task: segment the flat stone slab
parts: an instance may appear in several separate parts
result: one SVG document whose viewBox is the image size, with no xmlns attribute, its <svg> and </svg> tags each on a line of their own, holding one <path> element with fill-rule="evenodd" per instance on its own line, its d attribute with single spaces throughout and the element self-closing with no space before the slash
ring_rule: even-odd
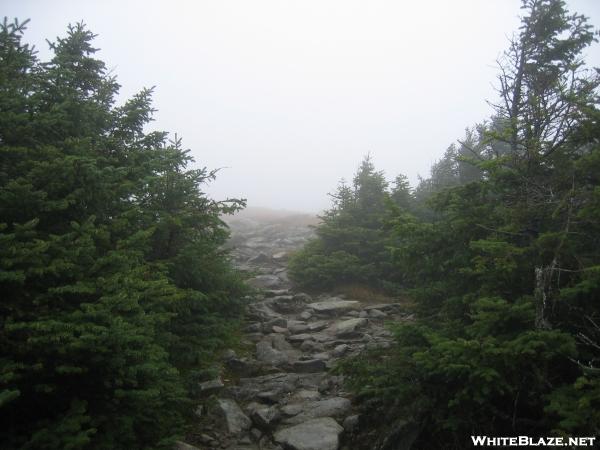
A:
<svg viewBox="0 0 600 450">
<path fill-rule="evenodd" d="M 360 302 L 356 301 L 346 300 L 330 300 L 326 301 L 311 303 L 306 305 L 315 311 L 321 313 L 337 313 L 358 308 L 360 307 Z"/>
<path fill-rule="evenodd" d="M 332 418 L 327 417 L 312 420 L 293 426 L 281 429 L 275 433 L 274 437 L 275 441 L 292 450 L 337 450 L 339 445 L 339 436 L 344 429 Z"/>
</svg>

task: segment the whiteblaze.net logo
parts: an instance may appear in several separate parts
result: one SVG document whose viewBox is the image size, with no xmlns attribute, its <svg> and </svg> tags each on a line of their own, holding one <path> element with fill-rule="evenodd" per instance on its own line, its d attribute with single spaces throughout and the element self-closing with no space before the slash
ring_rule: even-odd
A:
<svg viewBox="0 0 600 450">
<path fill-rule="evenodd" d="M 490 447 L 488 446 L 498 447 L 502 446 L 507 447 L 515 446 L 516 447 L 557 447 L 561 446 L 570 447 L 574 446 L 585 447 L 593 447 L 597 437 L 543 437 L 535 438 L 527 436 L 497 437 L 483 436 L 471 436 L 474 447 Z"/>
</svg>

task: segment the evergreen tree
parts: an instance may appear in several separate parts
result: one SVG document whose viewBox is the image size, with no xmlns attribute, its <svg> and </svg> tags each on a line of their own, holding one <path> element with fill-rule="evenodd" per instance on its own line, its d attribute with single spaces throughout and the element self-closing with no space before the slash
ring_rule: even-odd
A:
<svg viewBox="0 0 600 450">
<path fill-rule="evenodd" d="M 92 33 L 81 24 L 69 27 L 67 35 L 50 44 L 55 56 L 47 63 L 40 62 L 32 49 L 21 41 L 26 25 L 5 20 L 0 28 L 0 287 L 3 294 L 0 328 L 0 440 L 2 448 L 66 449 L 89 448 L 168 448 L 182 431 L 189 404 L 179 351 L 184 343 L 219 339 L 214 329 L 200 330 L 186 324 L 219 321 L 224 308 L 235 310 L 233 299 L 240 290 L 235 278 L 227 279 L 228 263 L 218 249 L 228 233 L 218 215 L 237 207 L 237 202 L 227 206 L 208 199 L 199 188 L 215 174 L 185 168 L 192 159 L 178 145 L 168 145 L 165 132 L 144 133 L 144 127 L 151 118 L 150 90 L 144 90 L 118 108 L 114 105 L 119 86 L 95 55 Z M 201 362 L 197 357 L 194 366 L 198 371 L 208 366 L 207 353 Z M 197 266 L 189 270 L 190 263 L 202 253 Z"/>
</svg>

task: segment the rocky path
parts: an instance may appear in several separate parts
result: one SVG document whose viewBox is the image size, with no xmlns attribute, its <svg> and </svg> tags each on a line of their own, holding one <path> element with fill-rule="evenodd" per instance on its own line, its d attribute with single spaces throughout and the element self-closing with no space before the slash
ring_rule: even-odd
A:
<svg viewBox="0 0 600 450">
<path fill-rule="evenodd" d="M 241 450 L 335 450 L 339 448 L 352 448 L 352 433 L 359 420 L 353 409 L 351 396 L 343 390 L 342 378 L 329 372 L 340 358 L 358 355 L 363 349 L 389 345 L 390 334 L 384 327 L 385 321 L 399 317 L 399 304 L 364 304 L 355 300 L 325 295 L 315 297 L 293 290 L 286 273 L 286 254 L 299 246 L 310 236 L 310 230 L 301 227 L 292 232 L 289 227 L 279 233 L 271 227 L 270 232 L 255 233 L 247 240 L 240 239 L 234 252 L 239 265 L 259 273 L 249 282 L 263 291 L 258 300 L 249 306 L 244 338 L 251 349 L 250 354 L 240 355 L 231 350 L 225 355 L 224 362 L 228 376 L 201 384 L 201 393 L 214 399 L 206 414 L 212 419 L 204 432 L 195 437 L 197 448 Z M 180 449 L 194 448 L 181 444 Z"/>
</svg>

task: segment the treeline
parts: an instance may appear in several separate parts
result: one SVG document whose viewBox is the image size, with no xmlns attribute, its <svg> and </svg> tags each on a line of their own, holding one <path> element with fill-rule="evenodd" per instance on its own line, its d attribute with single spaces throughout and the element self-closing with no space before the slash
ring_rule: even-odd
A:
<svg viewBox="0 0 600 450">
<path fill-rule="evenodd" d="M 595 32 L 583 16 L 569 13 L 561 0 L 523 0 L 522 25 L 499 62 L 498 99 L 492 119 L 470 131 L 433 166 L 431 177 L 412 190 L 401 176 L 391 189 L 367 157 L 350 186 L 342 183 L 317 230 L 317 239 L 296 256 L 291 271 L 298 283 L 317 289 L 355 280 L 392 292 L 408 293 L 412 301 L 405 306 L 414 318 L 394 325 L 395 343 L 390 349 L 374 351 L 340 366 L 351 386 L 363 402 L 363 428 L 379 430 L 361 443 L 363 448 L 394 448 L 401 443 L 416 448 L 470 448 L 472 435 L 503 436 L 597 436 L 600 432 L 600 147 L 599 70 L 586 70 L 581 55 L 595 39 Z"/>
<path fill-rule="evenodd" d="M 95 55 L 92 33 L 81 24 L 69 27 L 67 35 L 50 44 L 54 55 L 49 62 L 39 61 L 34 50 L 22 41 L 26 24 L 4 20 L 0 27 L 0 445 L 4 449 L 106 449 L 171 448 L 175 436 L 181 436 L 198 380 L 209 375 L 215 355 L 232 337 L 245 289 L 220 248 L 229 234 L 220 216 L 243 207 L 243 201 L 216 202 L 202 193 L 202 186 L 216 177 L 214 172 L 189 168 L 193 161 L 178 139 L 169 142 L 166 133 L 145 131 L 152 117 L 151 90 L 145 89 L 117 107 L 118 82 Z"/>
</svg>

